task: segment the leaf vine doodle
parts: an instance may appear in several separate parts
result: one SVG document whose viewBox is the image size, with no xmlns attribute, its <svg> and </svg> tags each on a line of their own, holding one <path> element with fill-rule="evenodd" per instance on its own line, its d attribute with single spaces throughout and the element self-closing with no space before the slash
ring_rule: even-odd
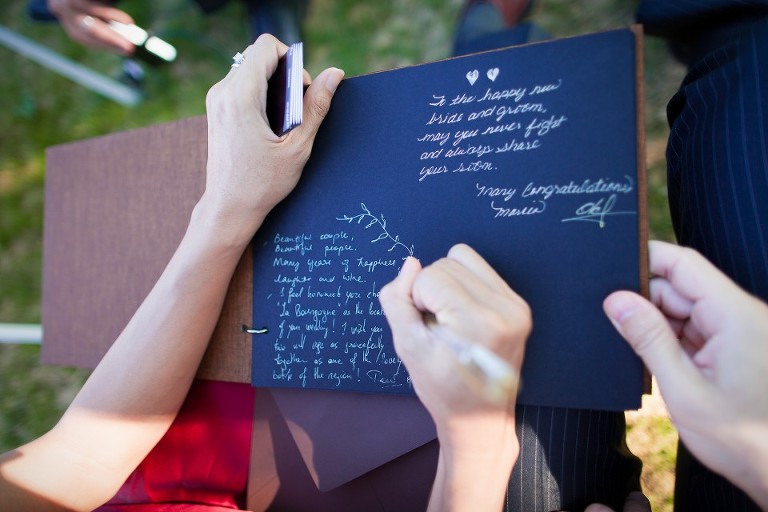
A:
<svg viewBox="0 0 768 512">
<path fill-rule="evenodd" d="M 363 221 L 367 222 L 365 229 L 367 229 L 377 225 L 381 229 L 381 233 L 377 237 L 370 242 L 373 243 L 383 240 L 387 240 L 391 241 L 393 245 L 387 251 L 391 252 L 397 247 L 401 247 L 407 251 L 411 257 L 414 253 L 414 246 L 407 246 L 400 241 L 399 235 L 392 236 L 388 230 L 386 220 L 382 214 L 378 217 L 372 214 L 364 203 L 360 203 L 363 213 L 351 216 L 345 215 L 342 217 L 337 217 L 336 220 L 341 221 L 345 221 L 349 223 L 356 222 L 359 226 Z"/>
</svg>

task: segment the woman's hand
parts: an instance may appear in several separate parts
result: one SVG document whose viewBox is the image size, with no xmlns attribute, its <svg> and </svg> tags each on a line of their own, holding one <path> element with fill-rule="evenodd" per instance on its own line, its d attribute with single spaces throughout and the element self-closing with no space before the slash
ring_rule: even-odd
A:
<svg viewBox="0 0 768 512">
<path fill-rule="evenodd" d="M 266 114 L 267 80 L 274 73 L 280 57 L 286 53 L 288 47 L 269 35 L 263 35 L 244 51 L 244 61 L 239 67 L 231 69 L 225 78 L 210 89 L 207 98 L 208 126 L 208 163 L 206 189 L 203 199 L 235 236 L 250 239 L 270 210 L 290 193 L 297 183 L 311 150 L 316 133 L 329 108 L 334 93 L 343 76 L 343 72 L 335 68 L 326 69 L 309 85 L 304 96 L 303 124 L 280 138 L 271 130 Z M 309 84 L 309 77 L 305 72 L 305 82 Z"/>
</svg>

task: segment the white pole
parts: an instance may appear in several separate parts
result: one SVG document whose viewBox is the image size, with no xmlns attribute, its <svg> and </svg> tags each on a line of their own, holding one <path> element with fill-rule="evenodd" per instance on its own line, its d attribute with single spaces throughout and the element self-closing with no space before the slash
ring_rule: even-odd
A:
<svg viewBox="0 0 768 512">
<path fill-rule="evenodd" d="M 0 323 L 0 343 L 23 344 L 40 344 L 42 339 L 42 326 L 35 324 L 24 324 Z"/>
<path fill-rule="evenodd" d="M 64 57 L 44 46 L 20 35 L 0 25 L 0 43 L 10 49 L 73 81 L 78 84 L 106 97 L 120 104 L 127 106 L 134 106 L 141 102 L 141 92 L 135 89 Z"/>
</svg>

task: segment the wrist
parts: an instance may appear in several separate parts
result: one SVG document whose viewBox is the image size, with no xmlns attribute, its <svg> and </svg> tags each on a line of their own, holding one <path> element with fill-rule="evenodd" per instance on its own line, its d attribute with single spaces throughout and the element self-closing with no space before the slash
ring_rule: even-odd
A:
<svg viewBox="0 0 768 512">
<path fill-rule="evenodd" d="M 732 458 L 737 462 L 738 466 L 726 472 L 730 480 L 744 491 L 764 509 L 768 510 L 768 427 L 761 423 L 757 423 L 749 426 L 733 436 L 735 442 L 741 445 L 735 452 L 741 455 Z"/>
<path fill-rule="evenodd" d="M 262 223 L 267 214 L 256 211 L 246 212 L 236 212 L 229 208 L 221 200 L 217 200 L 204 193 L 194 208 L 190 221 L 190 230 L 194 229 L 199 235 L 205 237 L 209 243 L 219 247 L 229 247 L 233 249 L 242 251 L 249 244 L 255 233 Z"/>
<path fill-rule="evenodd" d="M 440 448 L 437 472 L 430 502 L 430 510 L 464 510 L 475 509 L 480 510 L 501 509 L 512 469 L 519 455 L 520 447 L 515 431 L 514 417 L 503 423 L 500 427 L 497 421 L 492 429 L 482 427 L 466 429 L 463 435 L 457 431 L 449 433 L 439 431 Z"/>
</svg>

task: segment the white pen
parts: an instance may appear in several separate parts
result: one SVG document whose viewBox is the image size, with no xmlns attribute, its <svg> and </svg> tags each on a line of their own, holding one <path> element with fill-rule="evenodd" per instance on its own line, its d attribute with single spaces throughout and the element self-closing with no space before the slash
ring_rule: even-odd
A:
<svg viewBox="0 0 768 512">
<path fill-rule="evenodd" d="M 470 388 L 484 398 L 494 403 L 499 404 L 507 401 L 517 394 L 519 383 L 519 374 L 511 365 L 488 348 L 479 343 L 472 343 L 454 338 L 442 339 L 457 358 L 459 373 Z M 432 313 L 424 313 L 425 323 L 434 325 L 438 322 Z"/>
<path fill-rule="evenodd" d="M 175 47 L 156 36 L 150 34 L 142 28 L 132 24 L 125 24 L 114 21 L 109 21 L 108 26 L 138 48 L 143 48 L 156 59 L 165 62 L 170 62 L 174 61 L 177 55 L 177 51 Z"/>
</svg>

